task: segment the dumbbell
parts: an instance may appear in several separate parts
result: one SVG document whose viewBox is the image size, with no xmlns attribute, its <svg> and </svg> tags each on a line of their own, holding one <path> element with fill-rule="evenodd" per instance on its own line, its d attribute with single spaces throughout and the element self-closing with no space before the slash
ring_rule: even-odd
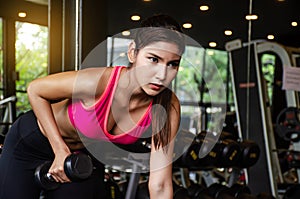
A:
<svg viewBox="0 0 300 199">
<path fill-rule="evenodd" d="M 73 182 L 78 182 L 86 179 L 91 175 L 93 170 L 93 166 L 91 158 L 87 155 L 83 153 L 79 152 L 78 152 L 70 154 L 65 160 L 64 163 L 64 171 L 67 177 Z M 52 164 L 51 160 L 46 162 L 38 166 L 35 171 L 34 175 L 36 183 L 44 190 L 52 190 L 57 189 L 60 185 L 60 183 L 56 182 L 53 178 L 48 172 Z"/>
<path fill-rule="evenodd" d="M 183 187 L 178 185 L 177 183 L 173 182 L 173 199 L 192 199 L 188 196 L 188 192 L 187 189 Z"/>
<path fill-rule="evenodd" d="M 205 194 L 211 197 L 216 199 L 217 198 L 232 199 L 235 197 L 233 197 L 228 194 L 224 194 L 224 191 L 228 190 L 228 187 L 222 184 L 218 183 L 214 183 L 212 184 L 203 191 Z"/>
<path fill-rule="evenodd" d="M 175 142 L 174 151 L 174 157 L 176 158 L 174 162 L 174 166 L 177 167 L 186 167 L 190 168 L 196 166 L 199 159 L 198 156 L 199 150 L 201 146 L 196 140 L 195 142 L 196 135 L 191 133 L 187 131 L 181 130 L 177 135 Z"/>
<path fill-rule="evenodd" d="M 173 199 L 191 199 L 188 194 L 188 193 L 187 189 L 178 185 L 177 183 L 173 182 Z M 148 187 L 148 183 L 147 181 L 145 182 L 140 183 L 137 189 L 136 197 L 134 198 L 139 199 L 150 199 L 149 191 Z"/>
<path fill-rule="evenodd" d="M 251 196 L 251 191 L 249 187 L 245 185 L 238 184 L 236 183 L 237 184 L 233 184 L 230 188 L 223 192 L 226 194 L 228 194 L 234 197 L 234 198 L 249 199 L 256 199 L 256 196 L 252 195 Z"/>
<path fill-rule="evenodd" d="M 200 184 L 197 184 L 192 182 L 190 186 L 188 187 L 187 188 L 188 195 L 193 199 L 212 199 L 214 198 L 205 193 L 206 187 Z"/>
<path fill-rule="evenodd" d="M 239 143 L 241 151 L 239 158 L 237 162 L 237 167 L 242 168 L 248 168 L 254 165 L 255 165 L 259 158 L 260 154 L 260 149 L 258 145 L 258 144 L 251 140 L 244 140 L 240 142 Z"/>
<path fill-rule="evenodd" d="M 246 185 L 235 184 L 230 187 L 217 183 L 215 183 L 211 185 L 205 190 L 206 193 L 214 198 L 219 199 L 232 199 L 236 198 L 245 199 L 256 199 L 256 196 L 252 195 L 250 190 L 249 187 L 245 186 Z"/>
<path fill-rule="evenodd" d="M 233 166 L 237 163 L 241 150 L 239 145 L 237 142 L 226 135 L 226 137 L 223 133 L 219 138 L 208 132 L 201 132 L 197 137 L 204 147 L 201 148 L 201 153 L 207 153 L 207 155 L 202 158 L 200 158 L 199 163 L 199 165 L 201 165 L 205 167 L 228 167 Z M 212 145 L 210 144 L 214 144 L 214 145 L 210 151 L 206 147 Z M 217 141 L 215 140 L 218 139 Z"/>
</svg>

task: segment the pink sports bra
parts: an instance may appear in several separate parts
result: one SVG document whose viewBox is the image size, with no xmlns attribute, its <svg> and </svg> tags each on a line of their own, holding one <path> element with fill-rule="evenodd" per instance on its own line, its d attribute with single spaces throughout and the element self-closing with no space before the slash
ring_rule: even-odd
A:
<svg viewBox="0 0 300 199">
<path fill-rule="evenodd" d="M 89 138 L 112 142 L 120 144 L 128 144 L 136 142 L 147 129 L 151 123 L 151 115 L 152 101 L 144 115 L 140 119 L 136 125 L 130 131 L 117 135 L 113 135 L 108 132 L 107 127 L 108 116 L 110 112 L 111 107 L 113 98 L 116 88 L 118 80 L 120 75 L 121 69 L 126 66 L 117 66 L 113 68 L 113 69 L 109 79 L 107 87 L 98 101 L 96 101 L 94 105 L 90 107 L 85 107 L 80 100 L 73 99 L 68 106 L 68 112 L 70 120 L 72 124 L 80 133 Z"/>
</svg>

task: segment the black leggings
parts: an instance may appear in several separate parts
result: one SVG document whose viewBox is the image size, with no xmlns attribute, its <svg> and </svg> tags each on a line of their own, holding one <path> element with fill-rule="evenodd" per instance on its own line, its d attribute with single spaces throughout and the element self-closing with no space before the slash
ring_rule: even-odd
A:
<svg viewBox="0 0 300 199">
<path fill-rule="evenodd" d="M 37 166 L 48 160 L 54 160 L 54 154 L 47 138 L 41 133 L 37 124 L 35 115 L 31 110 L 17 119 L 7 134 L 5 140 L 0 158 L 0 199 L 40 199 L 41 191 L 34 178 L 34 172 Z M 51 191 L 44 192 L 43 194 L 45 198 L 56 199 L 68 198 L 77 199 L 91 199 L 106 198 L 106 195 L 104 187 L 104 165 L 94 159 L 93 163 L 95 168 L 92 175 L 89 179 L 82 182 L 76 182 L 62 184 L 58 189 Z"/>
</svg>

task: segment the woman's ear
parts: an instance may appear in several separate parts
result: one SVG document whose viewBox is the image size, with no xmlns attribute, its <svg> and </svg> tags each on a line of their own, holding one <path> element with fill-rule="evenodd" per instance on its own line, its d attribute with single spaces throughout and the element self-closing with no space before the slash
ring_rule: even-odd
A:
<svg viewBox="0 0 300 199">
<path fill-rule="evenodd" d="M 129 62 L 131 63 L 135 62 L 136 56 L 136 46 L 134 41 L 132 41 L 129 45 L 127 54 Z"/>
</svg>

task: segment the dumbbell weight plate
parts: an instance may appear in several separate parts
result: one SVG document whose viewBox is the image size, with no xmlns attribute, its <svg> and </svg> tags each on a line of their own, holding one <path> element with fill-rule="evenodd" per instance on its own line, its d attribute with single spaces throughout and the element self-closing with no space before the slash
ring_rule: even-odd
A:
<svg viewBox="0 0 300 199">
<path fill-rule="evenodd" d="M 36 168 L 35 173 L 35 180 L 36 182 L 40 187 L 41 188 L 45 190 L 52 190 L 56 189 L 61 185 L 55 181 L 51 176 L 47 176 L 49 170 L 52 164 L 52 162 L 48 161 L 43 164 L 42 164 Z"/>
<path fill-rule="evenodd" d="M 258 144 L 253 141 L 249 140 L 245 140 L 240 143 L 241 150 L 241 154 L 238 162 L 238 166 L 244 168 L 248 168 L 254 165 L 255 165 L 259 158 L 260 154 L 260 149 L 258 145 Z"/>
<path fill-rule="evenodd" d="M 223 192 L 229 189 L 227 186 L 217 183 L 214 183 L 210 185 L 204 192 L 208 195 L 214 198 L 217 198 L 221 193 L 222 192 Z"/>
<path fill-rule="evenodd" d="M 74 182 L 79 181 L 85 180 L 86 179 L 92 174 L 93 168 L 92 160 L 91 160 L 90 156 L 87 155 L 83 153 L 73 153 L 66 158 L 64 166 L 64 170 L 69 179 Z"/>
<path fill-rule="evenodd" d="M 241 151 L 240 148 L 240 147 L 236 141 L 229 139 L 225 139 L 224 141 L 223 139 L 219 145 L 219 158 L 216 164 L 216 166 L 224 167 L 228 167 L 236 165 L 237 162 Z"/>
</svg>

